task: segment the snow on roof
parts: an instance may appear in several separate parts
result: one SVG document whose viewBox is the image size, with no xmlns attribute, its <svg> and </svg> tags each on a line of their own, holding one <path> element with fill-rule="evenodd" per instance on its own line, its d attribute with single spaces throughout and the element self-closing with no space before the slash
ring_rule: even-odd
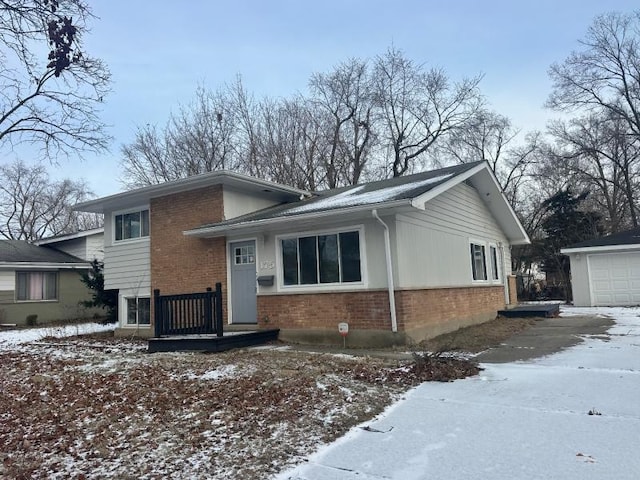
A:
<svg viewBox="0 0 640 480">
<path fill-rule="evenodd" d="M 454 175 L 453 172 L 449 174 L 443 175 L 414 182 L 367 191 L 366 190 L 367 185 L 360 185 L 337 194 L 326 197 L 287 209 L 286 214 L 296 214 L 322 210 L 333 209 L 354 206 L 381 203 L 400 198 L 404 198 L 406 193 L 430 185 L 444 181 Z"/>
</svg>

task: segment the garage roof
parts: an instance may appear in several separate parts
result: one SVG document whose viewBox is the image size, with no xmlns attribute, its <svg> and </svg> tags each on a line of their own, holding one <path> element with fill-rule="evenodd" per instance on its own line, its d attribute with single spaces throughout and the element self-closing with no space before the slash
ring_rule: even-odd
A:
<svg viewBox="0 0 640 480">
<path fill-rule="evenodd" d="M 576 253 L 584 251 L 609 250 L 626 249 L 637 247 L 640 248 L 640 228 L 636 228 L 622 232 L 577 243 L 565 248 L 560 251 L 563 253 Z"/>
</svg>

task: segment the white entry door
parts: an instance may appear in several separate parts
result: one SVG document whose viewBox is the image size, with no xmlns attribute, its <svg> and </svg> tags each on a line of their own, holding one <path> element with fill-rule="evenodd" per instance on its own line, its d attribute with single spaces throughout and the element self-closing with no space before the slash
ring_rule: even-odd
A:
<svg viewBox="0 0 640 480">
<path fill-rule="evenodd" d="M 640 305 L 640 252 L 596 254 L 588 256 L 591 297 L 593 306 L 621 306 Z"/>
</svg>

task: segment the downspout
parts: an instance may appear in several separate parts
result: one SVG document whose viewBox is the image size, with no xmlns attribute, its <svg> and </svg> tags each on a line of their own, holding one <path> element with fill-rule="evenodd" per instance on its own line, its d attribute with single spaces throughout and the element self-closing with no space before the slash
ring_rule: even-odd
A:
<svg viewBox="0 0 640 480">
<path fill-rule="evenodd" d="M 504 246 L 501 241 L 499 244 L 500 253 L 501 261 L 501 269 L 503 273 L 503 284 L 504 288 L 505 306 L 506 308 L 510 303 L 510 298 L 509 285 L 507 271 L 505 263 L 505 251 Z"/>
<path fill-rule="evenodd" d="M 389 303 L 391 319 L 392 332 L 397 332 L 397 321 L 395 301 L 392 262 L 390 237 L 388 225 L 378 216 L 377 209 L 372 209 L 372 216 L 384 227 L 384 240 L 386 264 L 388 289 Z"/>
</svg>

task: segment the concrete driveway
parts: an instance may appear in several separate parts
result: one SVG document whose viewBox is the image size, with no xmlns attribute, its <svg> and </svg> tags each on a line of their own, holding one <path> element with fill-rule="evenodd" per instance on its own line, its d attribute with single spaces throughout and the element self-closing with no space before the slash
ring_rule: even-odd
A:
<svg viewBox="0 0 640 480">
<path fill-rule="evenodd" d="M 583 342 L 587 338 L 597 338 L 608 339 L 607 331 L 616 323 L 610 316 L 586 316 L 578 315 L 572 316 L 540 319 L 531 327 L 513 336 L 497 347 L 489 349 L 474 358 L 478 361 L 484 363 L 504 363 L 534 359 L 556 353 Z"/>
<path fill-rule="evenodd" d="M 483 361 L 510 363 L 483 363 L 485 370 L 478 376 L 450 383 L 425 383 L 414 389 L 373 422 L 351 430 L 347 435 L 313 455 L 303 464 L 278 476 L 279 479 L 315 480 L 432 479 L 528 479 L 582 480 L 587 479 L 637 480 L 640 476 L 640 325 L 640 309 L 563 309 L 563 318 L 546 320 L 528 332 L 510 340 L 502 347 L 483 354 Z M 536 358 L 532 357 L 548 350 L 553 353 Z M 529 359 L 512 361 L 507 357 Z"/>
</svg>

